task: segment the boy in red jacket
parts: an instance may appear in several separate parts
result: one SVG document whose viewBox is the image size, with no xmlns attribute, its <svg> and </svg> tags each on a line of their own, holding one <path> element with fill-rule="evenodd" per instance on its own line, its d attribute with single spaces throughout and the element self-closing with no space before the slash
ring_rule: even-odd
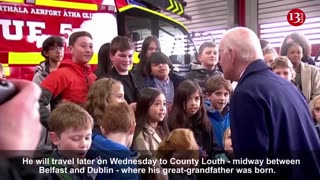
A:
<svg viewBox="0 0 320 180">
<path fill-rule="evenodd" d="M 54 108 L 54 104 L 61 101 L 69 101 L 81 105 L 85 103 L 89 87 L 95 82 L 96 76 L 92 72 L 90 66 L 87 64 L 91 59 L 93 55 L 93 46 L 92 35 L 85 31 L 80 31 L 72 34 L 69 39 L 69 50 L 73 58 L 62 61 L 59 66 L 57 70 L 49 74 L 49 76 L 41 83 L 42 93 L 39 101 L 40 107 L 41 121 L 44 126 L 48 129 L 48 120 L 49 112 L 46 106 L 51 103 L 51 110 L 55 109 Z"/>
</svg>

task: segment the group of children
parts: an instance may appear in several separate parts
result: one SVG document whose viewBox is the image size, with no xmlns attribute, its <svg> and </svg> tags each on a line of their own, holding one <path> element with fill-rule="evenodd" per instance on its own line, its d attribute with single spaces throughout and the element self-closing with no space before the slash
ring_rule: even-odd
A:
<svg viewBox="0 0 320 180">
<path fill-rule="evenodd" d="M 293 83 L 298 89 L 304 97 L 309 105 L 309 108 L 314 120 L 315 125 L 320 137 L 320 130 L 319 126 L 320 122 L 319 118 L 315 113 L 316 106 L 316 102 L 320 100 L 319 98 L 320 92 L 320 72 L 319 68 L 315 66 L 313 59 L 310 60 L 311 48 L 307 40 L 304 35 L 296 32 L 289 35 L 285 38 L 280 51 L 280 55 L 279 57 L 275 49 L 268 45 L 261 50 L 263 50 L 264 58 L 265 63 L 270 66 L 271 70 L 283 78 Z"/>
<path fill-rule="evenodd" d="M 199 158 L 217 158 L 217 154 L 223 154 L 223 146 L 228 152 L 232 152 L 231 138 L 228 115 L 222 113 L 229 114 L 225 108 L 229 94 L 229 85 L 220 77 L 212 78 L 211 82 L 219 82 L 220 79 L 221 88 L 208 94 L 212 105 L 207 112 L 202 104 L 201 89 L 197 84 L 189 80 L 182 82 L 177 89 L 175 98 L 171 112 L 167 114 L 166 100 L 164 94 L 156 88 L 145 88 L 139 94 L 135 113 L 132 109 L 123 99 L 123 87 L 120 82 L 109 78 L 104 78 L 97 80 L 95 84 L 89 89 L 88 101 L 85 107 L 88 110 L 92 107 L 97 107 L 93 111 L 85 111 L 85 109 L 73 103 L 63 102 L 51 112 L 48 123 L 50 132 L 50 138 L 56 148 L 53 152 L 52 158 L 85 158 L 93 159 L 100 158 L 108 161 L 112 158 L 127 159 L 139 158 L 139 156 L 150 155 L 145 157 L 164 157 L 168 150 L 158 150 L 162 143 L 168 143 L 174 136 L 176 130 L 180 130 L 181 141 L 186 149 L 181 149 L 179 144 L 171 144 L 172 152 L 171 157 L 179 156 L 180 151 L 184 150 L 200 152 Z M 132 167 L 137 168 L 135 164 L 103 164 L 99 167 L 106 167 L 114 169 L 113 173 L 99 173 L 95 179 L 139 179 L 141 174 L 131 173 L 122 173 L 121 169 Z M 217 111 L 216 117 L 210 118 L 211 122 L 206 117 L 206 113 L 213 113 Z M 69 176 L 84 176 L 87 178 L 92 177 L 92 174 L 73 174 Z M 183 138 L 189 140 L 187 136 L 191 136 L 195 140 L 191 142 L 183 142 Z M 103 110 L 99 109 L 99 100 L 105 101 L 100 106 L 104 106 Z M 95 122 L 98 128 L 92 133 Z M 92 118 L 88 112 L 93 113 Z M 163 176 L 160 172 L 157 176 Z M 109 91 L 105 89 L 109 86 Z M 218 141 L 218 145 L 214 144 Z M 173 155 L 175 151 L 177 154 Z"/>
<path fill-rule="evenodd" d="M 158 40 L 154 37 L 147 37 L 140 54 L 141 62 L 131 70 L 134 47 L 130 39 L 122 36 L 117 36 L 105 47 L 107 56 L 98 60 L 98 69 L 94 75 L 87 63 L 93 55 L 93 45 L 91 35 L 86 31 L 72 33 L 69 40 L 69 50 L 72 55 L 71 59 L 60 62 L 62 47 L 59 42 L 55 39 L 50 43 L 49 48 L 43 48 L 43 54 L 46 59 L 46 71 L 44 80 L 40 84 L 43 91 L 40 101 L 41 120 L 44 127 L 44 139 L 50 138 L 55 148 L 51 157 L 61 159 L 76 157 L 77 158 L 100 159 L 110 161 L 110 158 L 127 159 L 156 159 L 162 158 L 199 159 L 221 159 L 230 160 L 233 156 L 233 152 L 231 139 L 230 120 L 228 105 L 233 89 L 230 82 L 225 79 L 218 67 L 217 46 L 212 42 L 207 42 L 200 46 L 198 58 L 201 64 L 190 73 L 186 79 L 174 73 L 170 59 L 162 52 Z M 296 79 L 297 74 L 300 78 L 296 83 L 312 106 L 311 111 L 318 123 L 320 118 L 320 98 L 314 96 L 318 89 L 316 83 L 312 82 L 310 93 L 306 94 L 306 90 L 301 88 L 304 83 L 301 73 L 293 70 L 304 66 L 294 54 L 299 54 L 296 50 L 296 44 L 288 46 L 288 57 L 277 57 L 270 65 L 273 71 L 289 80 Z M 96 177 L 92 174 L 87 173 L 69 175 L 72 176 L 80 176 L 84 179 L 137 179 L 151 177 L 145 174 L 133 173 L 122 173 L 122 169 L 141 167 L 141 164 L 121 164 L 99 164 L 103 168 L 112 168 L 114 173 L 98 173 Z M 152 178 L 163 179 L 189 179 L 202 178 L 201 174 L 172 174 L 166 175 L 159 173 Z M 154 165 L 160 169 L 168 167 L 158 164 Z M 298 61 L 293 65 L 290 58 Z M 316 69 L 308 66 L 308 68 L 317 73 Z M 180 150 L 190 150 L 187 154 Z M 199 167 L 207 167 L 201 163 Z"/>
<path fill-rule="evenodd" d="M 156 151 L 163 146 L 168 146 L 168 143 L 177 133 L 186 149 L 198 152 L 200 158 L 212 159 L 221 158 L 228 160 L 232 155 L 230 124 L 228 106 L 229 97 L 232 92 L 231 84 L 215 68 L 217 61 L 217 47 L 212 43 L 202 46 L 204 54 L 200 54 L 201 65 L 211 71 L 216 72 L 207 82 L 197 76 L 203 82 L 200 86 L 196 81 L 186 80 L 173 72 L 171 62 L 167 56 L 155 48 L 147 48 L 147 51 L 155 51 L 147 54 L 145 63 L 142 68 L 145 76 L 136 74 L 131 71 L 134 47 L 130 39 L 120 36 L 114 38 L 110 44 L 108 60 L 112 63 L 109 72 L 98 78 L 91 70 L 87 64 L 93 55 L 92 38 L 88 32 L 83 31 L 73 33 L 69 40 L 69 50 L 73 58 L 61 61 L 63 47 L 59 38 L 54 36 L 44 47 L 42 54 L 46 60 L 41 64 L 45 73 L 35 76 L 36 80 L 43 74 L 43 79 L 40 85 L 43 91 L 40 101 L 41 122 L 44 126 L 43 137 L 44 141 L 39 143 L 39 151 L 43 145 L 48 145 L 48 136 L 52 142 L 54 149 L 50 157 L 57 159 L 81 158 L 109 160 L 114 157 L 121 159 L 132 159 L 145 157 L 152 159 L 163 156 L 167 151 Z M 91 173 L 73 174 L 57 173 L 60 178 L 67 176 L 88 179 L 141 179 L 140 173 L 122 173 L 121 169 L 128 168 L 136 168 L 138 164 L 99 164 L 103 168 L 112 168 L 114 173 L 100 173 L 95 177 Z M 179 144 L 170 144 L 171 157 L 181 157 Z M 157 175 L 161 180 L 170 177 L 161 173 Z M 149 45 L 156 45 L 151 40 Z M 191 136 L 195 141 L 189 141 Z M 163 168 L 158 164 L 158 168 Z"/>
</svg>

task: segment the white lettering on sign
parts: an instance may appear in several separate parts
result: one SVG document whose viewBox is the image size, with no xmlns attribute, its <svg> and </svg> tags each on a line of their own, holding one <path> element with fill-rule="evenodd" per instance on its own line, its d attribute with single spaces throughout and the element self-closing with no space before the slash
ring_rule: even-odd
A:
<svg viewBox="0 0 320 180">
<path fill-rule="evenodd" d="M 44 9 L 32 8 L 31 10 L 31 14 L 44 15 L 57 16 L 61 16 L 61 11 L 59 10 L 52 10 Z"/>
<path fill-rule="evenodd" d="M 92 13 L 88 13 L 84 12 L 83 14 L 82 12 L 82 17 L 88 19 L 92 19 Z"/>
<path fill-rule="evenodd" d="M 66 39 L 70 38 L 69 37 L 72 33 L 72 25 L 70 24 L 60 24 L 60 34 Z"/>
<path fill-rule="evenodd" d="M 64 11 L 63 16 L 66 17 L 72 17 L 81 18 L 81 16 L 79 12 L 68 11 Z"/>
<path fill-rule="evenodd" d="M 0 29 L 2 29 L 2 37 L 0 37 L 1 41 L 3 40 L 8 41 L 18 41 L 25 40 L 30 43 L 34 43 L 37 47 L 37 48 L 41 48 L 43 41 L 48 37 L 52 35 L 59 35 L 63 37 L 67 45 L 69 37 L 74 31 L 82 30 L 86 30 L 94 34 L 98 33 L 100 38 L 100 33 L 104 36 L 106 35 L 105 31 L 95 27 L 105 21 L 105 17 L 109 17 L 109 14 L 112 19 L 112 23 L 116 25 L 116 23 L 114 15 L 107 13 L 99 14 L 101 13 L 92 13 L 92 11 L 77 11 L 73 9 L 61 8 L 50 8 L 27 5 L 18 5 L 0 4 L 0 12 L 6 15 L 6 18 L 2 17 L 3 19 L 0 18 Z M 49 16 L 60 19 L 54 22 L 56 23 L 60 21 L 59 27 L 52 27 L 56 25 L 51 24 L 50 20 L 45 18 Z M 72 19 L 74 18 L 78 18 L 83 21 L 79 27 L 73 27 L 73 22 L 79 22 Z M 112 28 L 113 33 L 111 34 L 116 34 L 118 28 Z M 105 39 L 101 38 L 101 44 L 105 43 Z M 101 19 L 96 17 L 101 15 Z M 92 19 L 95 17 L 96 21 Z M 30 14 L 32 17 L 27 16 Z M 63 23 L 64 21 L 69 23 Z"/>
<path fill-rule="evenodd" d="M 31 14 L 39 15 L 54 16 L 61 17 L 61 16 L 65 17 L 78 18 L 91 19 L 93 13 L 88 12 L 84 12 L 70 11 L 67 9 L 62 10 L 56 9 L 53 10 L 51 9 L 27 7 L 23 7 L 6 5 L 0 5 L 0 12 L 8 12 L 12 13 Z"/>
<path fill-rule="evenodd" d="M 18 41 L 23 39 L 24 35 L 23 34 L 23 26 L 25 26 L 29 28 L 29 33 L 26 37 L 27 41 L 31 43 L 36 43 L 37 48 L 41 47 L 43 42 L 46 38 L 50 36 L 42 33 L 42 30 L 46 28 L 46 26 L 45 22 L 26 21 L 26 22 L 19 20 L 14 20 L 0 19 L 0 25 L 2 29 L 3 34 L 2 34 L 4 39 L 7 40 L 14 40 Z M 69 24 L 63 23 L 61 24 L 60 25 L 60 35 L 67 41 L 73 30 L 72 24 Z M 10 32 L 10 26 L 14 26 L 14 32 Z"/>
<path fill-rule="evenodd" d="M 42 44 L 43 43 L 38 40 L 43 37 L 41 29 L 45 29 L 46 26 L 44 22 L 37 22 L 27 21 L 26 24 L 29 28 L 29 36 L 27 36 L 28 43 L 29 42 L 36 42 L 36 46 L 41 48 Z"/>
<path fill-rule="evenodd" d="M 25 22 L 17 20 L 12 20 L 0 19 L 0 24 L 2 27 L 3 37 L 8 40 L 21 40 L 23 37 L 22 28 Z M 15 28 L 15 34 L 11 34 L 9 28 L 12 24 Z"/>
<path fill-rule="evenodd" d="M 0 11 L 6 12 L 21 13 L 29 13 L 27 8 L 25 7 L 12 6 L 0 5 Z"/>
</svg>

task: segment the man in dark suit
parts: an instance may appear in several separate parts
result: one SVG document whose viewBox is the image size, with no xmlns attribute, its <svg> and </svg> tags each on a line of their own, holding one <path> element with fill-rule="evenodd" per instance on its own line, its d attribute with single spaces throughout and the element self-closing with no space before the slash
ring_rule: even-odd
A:
<svg viewBox="0 0 320 180">
<path fill-rule="evenodd" d="M 262 159 L 261 165 L 254 166 L 250 166 L 252 173 L 258 173 L 258 167 L 261 173 L 261 167 L 273 168 L 273 171 L 269 169 L 270 176 L 284 176 L 288 179 L 313 179 L 320 176 L 320 141 L 316 133 L 306 101 L 298 90 L 289 82 L 274 74 L 262 60 L 263 56 L 258 38 L 254 32 L 247 28 L 242 27 L 239 27 L 228 30 L 224 35 L 219 46 L 219 52 L 221 60 L 221 66 L 223 70 L 225 78 L 238 83 L 230 103 L 230 111 L 232 140 L 234 152 L 237 158 Z M 278 161 L 283 159 L 295 160 L 297 161 Z"/>
</svg>

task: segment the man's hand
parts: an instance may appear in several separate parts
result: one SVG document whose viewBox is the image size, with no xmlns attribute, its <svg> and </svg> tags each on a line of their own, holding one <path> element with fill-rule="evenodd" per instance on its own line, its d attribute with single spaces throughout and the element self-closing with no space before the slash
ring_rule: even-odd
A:
<svg viewBox="0 0 320 180">
<path fill-rule="evenodd" d="M 17 95 L 7 102 L 0 106 L 0 150 L 22 151 L 31 150 L 35 150 L 39 140 L 40 136 L 41 129 L 38 98 L 39 99 L 41 93 L 41 89 L 34 83 L 29 81 L 23 80 L 10 80 L 15 86 L 18 91 Z"/>
</svg>

